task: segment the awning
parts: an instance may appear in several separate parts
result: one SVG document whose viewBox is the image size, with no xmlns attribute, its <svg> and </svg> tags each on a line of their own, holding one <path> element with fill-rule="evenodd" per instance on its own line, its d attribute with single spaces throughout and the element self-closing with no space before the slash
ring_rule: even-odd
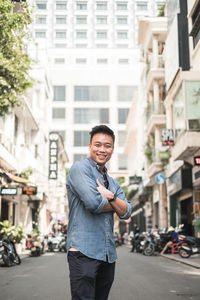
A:
<svg viewBox="0 0 200 300">
<path fill-rule="evenodd" d="M 11 180 L 19 183 L 27 184 L 35 186 L 35 184 L 31 183 L 31 181 L 27 179 L 14 175 L 8 172 L 4 171 L 5 175 Z"/>
</svg>

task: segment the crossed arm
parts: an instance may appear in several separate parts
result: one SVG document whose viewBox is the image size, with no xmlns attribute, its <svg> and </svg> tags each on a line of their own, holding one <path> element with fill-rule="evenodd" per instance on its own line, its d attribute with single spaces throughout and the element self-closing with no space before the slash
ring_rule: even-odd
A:
<svg viewBox="0 0 200 300">
<path fill-rule="evenodd" d="M 107 212 L 114 211 L 118 214 L 116 215 L 123 216 L 126 212 L 127 208 L 127 204 L 124 201 L 117 197 L 114 201 L 108 203 L 104 208 L 102 212 Z M 108 200 L 113 199 L 114 195 L 111 191 L 107 189 L 100 183 L 98 179 L 96 181 L 98 186 L 97 189 L 102 196 L 108 199 Z"/>
</svg>

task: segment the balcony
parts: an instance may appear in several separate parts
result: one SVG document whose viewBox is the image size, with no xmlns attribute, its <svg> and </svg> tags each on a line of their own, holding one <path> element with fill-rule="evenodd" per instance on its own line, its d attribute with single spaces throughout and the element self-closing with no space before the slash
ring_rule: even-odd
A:
<svg viewBox="0 0 200 300">
<path fill-rule="evenodd" d="M 155 148 L 148 148 L 148 150 L 146 149 L 147 150 L 146 153 L 145 154 L 147 158 L 148 163 L 147 170 L 148 177 L 150 178 L 155 174 L 159 172 L 168 161 L 169 159 L 169 154 L 168 152 L 156 151 Z M 148 154 L 147 156 L 147 152 L 148 152 Z"/>
<path fill-rule="evenodd" d="M 174 147 L 171 150 L 172 158 L 173 156 L 174 160 L 186 160 L 187 162 L 187 159 L 194 156 L 196 152 L 200 149 L 200 132 L 194 131 L 185 131 L 176 139 Z"/>
<path fill-rule="evenodd" d="M 150 90 L 153 82 L 155 80 L 163 79 L 164 82 L 165 75 L 164 66 L 165 68 L 164 56 L 162 55 L 158 55 L 157 59 L 154 58 L 153 55 L 151 55 L 147 68 L 146 74 L 147 78 L 147 83 L 146 88 L 147 86 L 147 91 Z"/>
<path fill-rule="evenodd" d="M 147 135 L 154 132 L 155 126 L 164 127 L 165 127 L 166 123 L 165 108 L 163 102 L 161 102 L 161 101 L 156 104 L 158 105 L 152 104 L 147 108 L 146 116 L 147 118 Z"/>
</svg>

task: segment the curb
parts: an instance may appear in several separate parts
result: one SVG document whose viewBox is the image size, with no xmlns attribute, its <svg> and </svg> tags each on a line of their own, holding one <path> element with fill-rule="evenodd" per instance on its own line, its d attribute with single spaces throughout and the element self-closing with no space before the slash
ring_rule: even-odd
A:
<svg viewBox="0 0 200 300">
<path fill-rule="evenodd" d="M 185 259 L 185 260 L 180 258 L 180 259 L 176 257 L 171 256 L 163 254 L 164 255 L 160 255 L 163 257 L 168 259 L 173 260 L 178 262 L 192 267 L 198 269 L 200 269 L 200 261 L 199 263 L 195 262 L 190 261 L 192 260 Z"/>
</svg>

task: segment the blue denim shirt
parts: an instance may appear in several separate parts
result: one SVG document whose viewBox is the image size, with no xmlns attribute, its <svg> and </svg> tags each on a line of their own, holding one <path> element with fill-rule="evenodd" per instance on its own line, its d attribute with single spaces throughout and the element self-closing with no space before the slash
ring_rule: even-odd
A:
<svg viewBox="0 0 200 300">
<path fill-rule="evenodd" d="M 102 210 L 108 204 L 108 200 L 100 195 L 97 189 L 96 179 L 98 179 L 102 185 L 104 184 L 103 177 L 98 165 L 90 158 L 76 162 L 71 168 L 67 180 L 67 189 L 69 205 L 69 219 L 67 239 L 67 252 L 72 246 L 88 257 L 104 261 L 108 258 L 109 263 L 115 262 L 117 258 L 116 249 L 113 237 L 113 212 L 109 212 L 103 213 Z M 132 210 L 132 204 L 126 200 L 125 195 L 118 182 L 107 175 L 109 183 L 109 189 L 121 199 L 127 203 L 127 210 L 124 216 L 120 216 L 120 219 L 127 219 L 130 217 Z"/>
</svg>

